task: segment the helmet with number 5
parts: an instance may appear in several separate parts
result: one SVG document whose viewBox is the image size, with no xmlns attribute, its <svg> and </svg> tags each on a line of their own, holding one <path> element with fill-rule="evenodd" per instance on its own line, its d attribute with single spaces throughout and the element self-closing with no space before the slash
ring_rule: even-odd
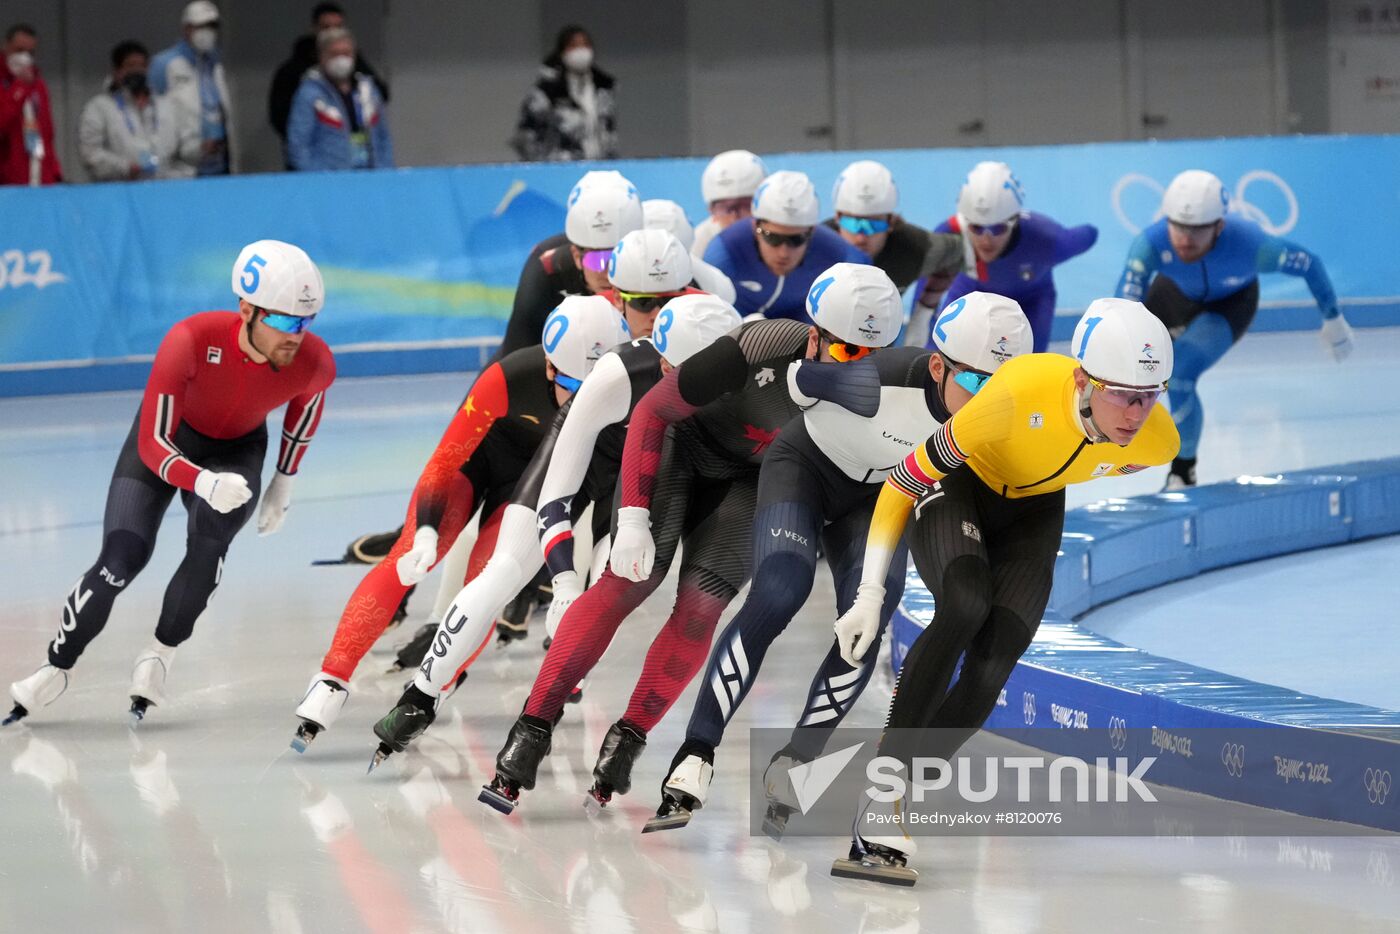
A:
<svg viewBox="0 0 1400 934">
<path fill-rule="evenodd" d="M 903 323 L 903 306 L 898 289 L 884 271 L 875 266 L 849 263 L 837 263 L 818 275 L 808 293 L 807 308 L 809 316 L 816 325 L 844 343 L 875 348 L 887 347 L 896 339 Z"/>
<path fill-rule="evenodd" d="M 1102 298 L 1091 303 L 1076 326 L 1071 345 L 1074 356 L 1087 374 L 1103 382 L 1133 388 L 1162 388 L 1171 377 L 1174 363 L 1173 344 L 1166 326 L 1140 302 L 1117 298 Z"/>
<path fill-rule="evenodd" d="M 960 297 L 947 305 L 939 314 L 932 329 L 933 346 L 948 360 L 982 373 L 993 373 L 1001 364 L 1014 357 L 1032 351 L 1033 335 L 1028 321 L 1020 305 L 1014 300 L 992 293 L 974 291 Z"/>
<path fill-rule="evenodd" d="M 740 326 L 741 322 L 739 314 L 730 304 L 715 296 L 703 293 L 692 293 L 671 299 L 661 310 L 652 331 L 651 339 L 658 352 L 673 366 L 678 366 L 691 356 Z"/>
<path fill-rule="evenodd" d="M 264 310 L 303 317 L 315 316 L 321 310 L 324 300 L 324 284 L 318 267 L 302 249 L 289 243 L 275 240 L 260 240 L 247 245 L 242 249 L 232 269 L 232 288 L 234 293 L 251 304 Z"/>
<path fill-rule="evenodd" d="M 567 296 L 547 319 L 541 336 L 546 357 L 565 379 L 558 381 L 572 389 L 587 376 L 598 359 L 609 350 L 630 339 L 622 317 L 608 300 L 601 296 Z"/>
</svg>

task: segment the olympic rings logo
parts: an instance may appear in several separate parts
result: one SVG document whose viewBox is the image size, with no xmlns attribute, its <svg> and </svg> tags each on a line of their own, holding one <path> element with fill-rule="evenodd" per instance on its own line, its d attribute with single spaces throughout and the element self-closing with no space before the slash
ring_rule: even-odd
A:
<svg viewBox="0 0 1400 934">
<path fill-rule="evenodd" d="M 1276 173 L 1261 169 L 1247 171 L 1240 177 L 1229 200 L 1228 211 L 1255 222 L 1266 232 L 1273 235 L 1284 235 L 1293 230 L 1299 218 L 1298 201 L 1290 186 Z M 1111 195 L 1114 214 L 1125 229 L 1134 234 L 1163 217 L 1160 203 L 1166 187 L 1152 177 L 1138 173 L 1130 173 L 1121 177 L 1114 185 Z M 1139 224 L 1129 217 L 1123 203 L 1124 193 L 1135 186 L 1145 187 L 1155 194 L 1158 207 L 1146 224 Z M 1281 221 L 1274 221 L 1265 211 L 1248 200 L 1247 195 L 1250 185 L 1267 184 L 1274 187 L 1287 205 L 1286 215 Z"/>
<path fill-rule="evenodd" d="M 1370 803 L 1377 805 L 1384 805 L 1392 788 L 1392 776 L 1390 771 L 1367 767 L 1364 772 L 1363 781 Z"/>
<path fill-rule="evenodd" d="M 1033 725 L 1036 718 L 1036 701 L 1034 693 L 1023 692 L 1023 718 L 1026 725 Z"/>
<path fill-rule="evenodd" d="M 1125 718 L 1112 715 L 1109 720 L 1108 730 L 1111 749 L 1119 752 L 1125 748 L 1127 740 L 1127 724 Z"/>
<path fill-rule="evenodd" d="M 1228 774 L 1232 777 L 1238 778 L 1242 777 L 1245 765 L 1244 755 L 1246 750 L 1243 744 L 1227 743 L 1222 745 L 1221 760 Z"/>
</svg>

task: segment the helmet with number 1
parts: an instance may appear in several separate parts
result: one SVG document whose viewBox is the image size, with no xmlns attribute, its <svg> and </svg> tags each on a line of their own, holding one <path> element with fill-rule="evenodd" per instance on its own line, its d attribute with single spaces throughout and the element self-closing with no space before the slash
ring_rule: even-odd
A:
<svg viewBox="0 0 1400 934">
<path fill-rule="evenodd" d="M 974 291 L 960 297 L 947 305 L 939 314 L 932 329 L 933 346 L 947 359 L 981 373 L 993 373 L 1001 364 L 1014 357 L 1032 351 L 1033 335 L 1028 321 L 1018 301 L 992 293 Z"/>
<path fill-rule="evenodd" d="M 870 160 L 859 160 L 848 165 L 838 177 L 833 188 L 834 212 L 861 217 L 871 217 L 896 213 L 898 205 L 898 192 L 889 169 L 881 163 Z"/>
<path fill-rule="evenodd" d="M 741 322 L 739 314 L 728 302 L 707 293 L 692 293 L 671 299 L 659 312 L 651 337 L 652 343 L 671 366 L 678 366 L 691 356 L 740 326 Z"/>
<path fill-rule="evenodd" d="M 559 372 L 572 381 L 581 381 L 587 376 L 598 359 L 609 350 L 630 338 L 621 316 L 607 299 L 596 295 L 584 296 L 567 296 L 547 318 L 542 335 L 542 342 L 547 359 Z"/>
<path fill-rule="evenodd" d="M 1220 179 L 1212 173 L 1202 170 L 1188 170 L 1176 175 L 1164 193 L 1161 211 L 1171 222 L 1186 226 L 1199 226 L 1211 224 L 1223 218 L 1228 208 L 1228 193 Z"/>
<path fill-rule="evenodd" d="M 642 229 L 626 234 L 613 250 L 608 269 L 609 280 L 614 287 L 627 292 L 657 294 L 681 291 L 687 287 L 692 277 L 690 254 L 676 237 L 662 230 Z"/>
<path fill-rule="evenodd" d="M 304 317 L 314 316 L 321 310 L 324 300 L 324 284 L 318 267 L 301 248 L 285 242 L 274 240 L 260 240 L 245 246 L 239 255 L 232 269 L 232 287 L 235 294 L 257 307 L 270 311 Z"/>
<path fill-rule="evenodd" d="M 884 271 L 875 266 L 842 262 L 835 264 L 819 274 L 808 293 L 807 308 L 809 316 L 817 326 L 845 343 L 874 348 L 886 347 L 895 340 L 903 324 L 903 305 L 898 289 Z"/>
<path fill-rule="evenodd" d="M 1076 326 L 1071 345 L 1073 354 L 1087 374 L 1105 383 L 1134 388 L 1163 388 L 1172 373 L 1174 361 L 1172 340 L 1165 325 L 1140 302 L 1117 298 L 1102 298 L 1091 303 Z"/>
<path fill-rule="evenodd" d="M 606 176 L 586 185 L 587 178 L 574 188 L 569 197 L 565 225 L 565 233 L 570 243 L 584 250 L 598 250 L 613 249 L 625 234 L 643 227 L 642 203 L 636 188 L 618 173 L 588 173 Z"/>
<path fill-rule="evenodd" d="M 1001 162 L 985 161 L 977 164 L 969 173 L 958 197 L 957 213 L 969 223 L 984 226 L 1003 223 L 1017 216 L 1023 210 L 1024 194 L 1021 185 L 1008 165 Z"/>
<path fill-rule="evenodd" d="M 707 165 L 703 172 L 701 181 L 702 195 L 707 206 L 716 201 L 752 196 L 767 174 L 764 164 L 758 156 L 748 150 L 729 150 L 716 155 Z"/>
</svg>

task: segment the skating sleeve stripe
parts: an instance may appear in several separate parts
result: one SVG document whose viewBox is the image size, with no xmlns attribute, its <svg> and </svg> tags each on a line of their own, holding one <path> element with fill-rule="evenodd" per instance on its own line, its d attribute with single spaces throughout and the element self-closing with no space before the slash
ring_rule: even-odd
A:
<svg viewBox="0 0 1400 934">
<path fill-rule="evenodd" d="M 543 547 L 543 554 L 547 560 L 550 553 L 557 545 L 564 541 L 572 539 L 572 533 L 571 529 L 567 527 L 560 532 L 549 539 Z"/>
<path fill-rule="evenodd" d="M 284 474 L 295 474 L 299 467 L 299 463 L 307 448 L 318 424 L 324 398 L 324 392 L 316 394 L 306 405 L 290 431 L 284 427 L 280 454 L 277 469 Z"/>
<path fill-rule="evenodd" d="M 1116 472 L 1120 475 L 1126 475 L 1138 472 L 1147 468 L 1148 465 L 1128 464 L 1119 468 Z"/>
<path fill-rule="evenodd" d="M 960 448 L 953 434 L 951 421 L 942 425 L 934 434 L 924 448 L 930 457 L 927 466 L 919 462 L 919 450 L 906 459 L 906 463 L 912 462 L 930 475 L 930 483 L 950 473 L 966 462 L 967 456 Z"/>
<path fill-rule="evenodd" d="M 172 467 L 182 462 L 197 473 L 199 469 L 183 455 L 173 441 L 174 428 L 173 423 L 174 400 L 172 395 L 160 394 L 157 398 L 157 417 L 155 421 L 154 440 L 159 447 L 169 453 L 162 461 L 157 473 L 162 481 L 175 485 L 170 478 L 169 472 Z"/>
</svg>

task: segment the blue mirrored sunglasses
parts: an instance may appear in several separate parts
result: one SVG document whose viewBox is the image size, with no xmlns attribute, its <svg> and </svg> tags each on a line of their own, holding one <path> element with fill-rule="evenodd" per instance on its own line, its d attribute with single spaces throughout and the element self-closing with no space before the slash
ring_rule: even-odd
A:
<svg viewBox="0 0 1400 934">
<path fill-rule="evenodd" d="M 990 378 L 991 374 L 970 370 L 964 370 L 953 376 L 953 381 L 971 394 L 977 394 Z"/>
<path fill-rule="evenodd" d="M 264 310 L 262 321 L 270 327 L 283 333 L 292 334 L 298 334 L 308 329 L 316 315 L 304 316 L 290 315 L 271 312 Z"/>
<path fill-rule="evenodd" d="M 837 220 L 840 226 L 847 231 L 855 234 L 872 235 L 883 233 L 889 230 L 891 225 L 889 221 L 885 220 L 847 215 L 843 215 Z"/>
<path fill-rule="evenodd" d="M 556 371 L 554 382 L 567 391 L 572 393 L 577 392 L 581 385 L 582 381 L 568 376 L 560 372 Z"/>
<path fill-rule="evenodd" d="M 1008 232 L 1014 224 L 1013 220 L 1012 221 L 989 225 L 969 224 L 969 229 L 972 234 L 980 236 L 985 235 L 996 236 L 1000 236 Z"/>
</svg>

